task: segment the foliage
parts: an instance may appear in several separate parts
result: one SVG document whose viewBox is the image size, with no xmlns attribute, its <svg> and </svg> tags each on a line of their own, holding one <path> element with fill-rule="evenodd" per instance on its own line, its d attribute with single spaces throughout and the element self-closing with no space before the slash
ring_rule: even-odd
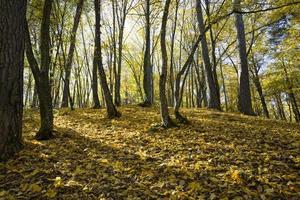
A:
<svg viewBox="0 0 300 200">
<path fill-rule="evenodd" d="M 299 154 L 300 142 L 300 125 L 285 123 L 278 121 L 244 116 L 237 114 L 223 113 L 199 109 L 185 109 L 183 113 L 191 120 L 191 124 L 166 130 L 157 128 L 152 124 L 159 121 L 158 109 L 126 107 L 120 109 L 123 114 L 120 119 L 110 121 L 105 118 L 105 110 L 77 109 L 73 112 L 62 109 L 55 112 L 56 138 L 50 141 L 39 142 L 33 139 L 39 123 L 37 111 L 29 110 L 25 111 L 24 126 L 24 137 L 25 149 L 18 154 L 16 158 L 0 165 L 0 199 L 131 199 L 283 199 L 300 199 L 299 179 L 300 159 Z"/>
</svg>

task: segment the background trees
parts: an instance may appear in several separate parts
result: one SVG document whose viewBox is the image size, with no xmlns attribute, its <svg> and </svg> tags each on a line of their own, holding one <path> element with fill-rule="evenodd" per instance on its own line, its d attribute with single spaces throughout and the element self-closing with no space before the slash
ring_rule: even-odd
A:
<svg viewBox="0 0 300 200">
<path fill-rule="evenodd" d="M 137 104 L 141 102 L 145 106 L 160 104 L 159 91 L 159 80 L 162 73 L 162 61 L 166 57 L 162 55 L 161 40 L 161 27 L 165 28 L 165 44 L 168 57 L 166 84 L 167 103 L 178 111 L 180 107 L 206 107 L 229 111 L 239 111 L 245 114 L 255 114 L 272 118 L 279 118 L 294 121 L 298 120 L 299 102 L 299 80 L 297 64 L 299 48 L 292 38 L 298 38 L 298 30 L 299 16 L 296 12 L 300 5 L 292 1 L 281 1 L 275 2 L 263 1 L 259 4 L 254 4 L 250 2 L 216 1 L 212 2 L 204 0 L 184 1 L 170 1 L 170 10 L 167 23 L 162 26 L 165 1 L 149 0 L 138 1 L 134 0 L 127 1 L 101 0 L 101 47 L 102 60 L 97 55 L 95 27 L 94 6 L 92 2 L 76 1 L 53 1 L 53 8 L 50 20 L 49 81 L 51 89 L 52 104 L 55 108 L 62 104 L 67 93 L 65 87 L 69 86 L 67 99 L 74 108 L 81 107 L 92 107 L 99 108 L 99 104 L 106 106 L 106 97 L 98 70 L 97 61 L 101 60 L 108 87 L 108 92 L 116 105 Z M 32 48 L 32 54 L 37 58 L 42 56 L 39 46 L 42 42 L 39 35 L 43 4 L 39 1 L 30 1 L 28 13 L 28 24 Z M 25 65 L 25 102 L 27 107 L 36 106 L 42 103 L 37 103 L 38 83 L 27 67 L 31 62 L 29 58 Z M 201 34 L 200 47 L 193 48 Z M 70 49 L 73 49 L 73 59 L 70 59 Z M 70 75 L 66 76 L 69 72 L 67 65 L 71 66 Z M 38 66 L 43 64 L 37 59 Z M 78 30 L 74 31 L 77 23 Z"/>
</svg>

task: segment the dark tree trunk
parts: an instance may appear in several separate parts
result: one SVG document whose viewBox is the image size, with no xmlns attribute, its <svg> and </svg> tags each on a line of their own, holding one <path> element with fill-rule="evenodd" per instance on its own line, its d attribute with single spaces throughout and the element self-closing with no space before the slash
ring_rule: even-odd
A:
<svg viewBox="0 0 300 200">
<path fill-rule="evenodd" d="M 281 97 L 281 94 L 275 94 L 275 97 L 277 109 L 278 114 L 280 118 L 280 119 L 285 120 L 286 120 L 286 116 L 285 113 L 284 108 Z"/>
<path fill-rule="evenodd" d="M 253 78 L 253 82 L 259 95 L 263 110 L 264 115 L 268 118 L 270 117 L 269 114 L 269 113 L 266 102 L 264 93 L 263 92 L 262 87 L 261 85 L 259 76 L 256 64 L 254 63 L 254 69 Z M 254 61 L 254 57 L 253 60 Z"/>
<path fill-rule="evenodd" d="M 41 39 L 40 43 L 41 61 L 41 67 L 39 70 L 38 63 L 34 56 L 32 49 L 28 27 L 26 25 L 26 53 L 28 61 L 34 77 L 39 100 L 41 125 L 40 129 L 36 135 L 36 139 L 41 140 L 45 140 L 49 139 L 53 137 L 53 113 L 51 93 L 51 89 L 49 77 L 50 53 L 49 55 L 50 45 L 50 34 L 49 30 L 50 24 L 50 18 L 52 7 L 52 0 L 45 0 L 43 11 L 43 14 L 41 28 Z"/>
<path fill-rule="evenodd" d="M 166 28 L 168 17 L 169 9 L 171 0 L 166 0 L 163 15 L 161 27 L 161 44 L 162 62 L 162 66 L 160 78 L 159 83 L 159 87 L 160 105 L 160 109 L 162 124 L 163 127 L 168 128 L 174 125 L 169 115 L 167 99 L 166 94 L 166 81 L 167 77 L 168 61 L 167 55 L 166 40 Z"/>
<path fill-rule="evenodd" d="M 49 77 L 50 53 L 49 55 L 50 47 L 50 30 L 49 32 L 50 24 L 50 19 L 52 7 L 52 0 L 45 0 L 41 28 L 41 42 L 40 46 L 41 56 L 41 62 L 40 77 L 39 86 L 37 87 L 39 96 L 40 104 L 41 126 L 39 131 L 35 137 L 39 140 L 47 140 L 53 136 L 53 113 L 51 93 L 51 89 Z"/>
<path fill-rule="evenodd" d="M 220 105 L 220 109 L 221 109 L 220 94 L 220 88 L 217 75 L 217 67 L 216 52 L 215 54 L 216 48 L 216 40 L 214 36 L 214 32 L 213 31 L 212 26 L 210 26 L 209 29 L 211 45 L 211 49 L 212 63 L 212 72 L 214 80 L 217 96 L 218 104 Z M 206 8 L 206 12 L 209 24 L 211 23 L 210 2 L 209 0 L 205 0 Z"/>
<path fill-rule="evenodd" d="M 97 67 L 98 67 L 97 62 L 95 58 L 95 56 L 94 57 L 93 65 L 92 78 L 92 87 L 93 103 L 94 103 L 93 108 L 96 109 L 101 107 L 98 94 L 98 77 L 97 70 L 98 72 Z M 95 54 L 96 54 L 96 49 L 98 48 L 94 47 L 95 48 L 94 53 Z"/>
<path fill-rule="evenodd" d="M 202 13 L 201 2 L 200 0 L 197 0 L 196 3 L 197 16 L 199 27 L 200 32 L 203 36 L 201 42 L 202 52 L 202 56 L 205 68 L 207 88 L 208 90 L 208 108 L 211 108 L 221 110 L 220 101 L 214 78 L 212 71 L 212 67 L 210 62 L 209 53 L 208 47 L 205 34 L 206 33 L 206 29 L 205 27 Z"/>
<path fill-rule="evenodd" d="M 145 93 L 145 97 L 144 102 L 140 105 L 143 106 L 147 106 L 145 107 L 152 106 L 153 102 L 152 103 L 153 97 L 152 98 L 153 90 L 153 86 L 152 81 L 153 83 L 152 77 L 152 73 L 151 54 L 150 50 L 151 46 L 150 27 L 150 0 L 146 0 L 146 8 L 145 12 L 146 24 L 145 33 L 146 31 L 146 40 L 145 38 L 146 44 L 144 56 L 144 71 L 143 88 Z"/>
<path fill-rule="evenodd" d="M 66 63 L 65 70 L 64 87 L 63 92 L 63 96 L 62 103 L 61 107 L 68 107 L 68 102 L 70 98 L 70 78 L 73 60 L 75 48 L 76 36 L 77 31 L 83 6 L 84 0 L 79 0 L 77 4 L 76 12 L 74 18 L 74 23 L 73 25 L 71 34 L 69 51 Z"/>
<path fill-rule="evenodd" d="M 286 82 L 287 86 L 287 92 L 289 99 L 289 100 L 291 103 L 293 112 L 295 117 L 295 121 L 298 122 L 300 122 L 300 114 L 296 98 L 293 91 L 293 86 L 288 75 L 287 69 L 285 65 L 284 61 L 282 61 L 285 77 Z"/>
<path fill-rule="evenodd" d="M 95 27 L 95 45 L 96 49 L 95 53 L 94 58 L 98 66 L 98 69 L 100 77 L 102 90 L 104 94 L 108 118 L 116 118 L 121 116 L 121 115 L 117 110 L 114 104 L 113 103 L 112 96 L 110 92 L 106 78 L 106 77 L 102 62 L 101 43 L 100 19 L 100 2 L 99 0 L 95 0 L 94 2 L 95 16 L 95 22 L 96 20 Z"/>
<path fill-rule="evenodd" d="M 225 83 L 225 79 L 223 71 L 222 61 L 220 58 L 220 70 L 222 81 L 223 92 L 224 96 L 225 106 L 225 110 L 228 111 L 228 100 L 226 87 Z"/>
<path fill-rule="evenodd" d="M 170 61 L 170 74 L 169 79 L 170 91 L 171 95 L 170 102 L 171 106 L 174 106 L 174 64 L 174 52 L 175 40 L 177 24 L 178 16 L 179 4 L 179 0 L 176 0 L 175 15 L 174 23 L 172 29 L 171 40 Z"/>
<path fill-rule="evenodd" d="M 27 0 L 12 0 L 8 1 L 4 0 L 0 0 L 0 31 L 1 29 L 0 38 L 0 112 L 0 162 L 10 158 L 22 148 L 22 128 L 23 106 L 23 78 L 25 38 L 26 1 Z"/>
<path fill-rule="evenodd" d="M 235 13 L 235 24 L 237 32 L 237 42 L 238 46 L 240 63 L 239 86 L 239 99 L 238 104 L 239 104 L 238 108 L 240 112 L 246 115 L 254 115 L 252 107 L 251 96 L 249 78 L 249 73 L 247 57 L 245 32 L 243 18 L 241 13 Z M 241 0 L 234 0 L 234 10 L 239 11 L 241 11 Z"/>
</svg>

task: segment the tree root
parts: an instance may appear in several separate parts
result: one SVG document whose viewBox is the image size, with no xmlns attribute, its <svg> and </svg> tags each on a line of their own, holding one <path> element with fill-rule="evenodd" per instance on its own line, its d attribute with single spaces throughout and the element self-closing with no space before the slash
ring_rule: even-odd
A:
<svg viewBox="0 0 300 200">
<path fill-rule="evenodd" d="M 181 115 L 179 111 L 175 111 L 175 116 L 179 123 L 185 124 L 189 124 L 190 123 L 187 118 L 182 115 Z"/>
</svg>

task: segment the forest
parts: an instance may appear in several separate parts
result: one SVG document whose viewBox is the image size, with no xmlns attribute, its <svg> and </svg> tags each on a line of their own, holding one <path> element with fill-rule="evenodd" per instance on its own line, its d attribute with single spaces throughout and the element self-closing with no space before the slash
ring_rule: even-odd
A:
<svg viewBox="0 0 300 200">
<path fill-rule="evenodd" d="M 300 0 L 90 0 L 0 0 L 0 200 L 27 199 L 98 199 L 104 200 L 134 199 L 262 199 L 300 199 Z"/>
</svg>

